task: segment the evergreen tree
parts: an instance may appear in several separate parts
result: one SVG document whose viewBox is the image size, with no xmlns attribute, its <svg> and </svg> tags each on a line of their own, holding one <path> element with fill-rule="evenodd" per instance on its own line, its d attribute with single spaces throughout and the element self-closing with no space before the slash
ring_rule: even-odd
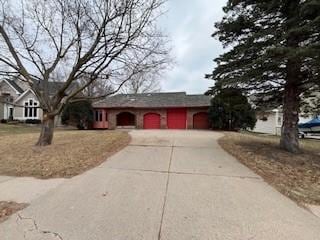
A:
<svg viewBox="0 0 320 240">
<path fill-rule="evenodd" d="M 63 110 L 61 118 L 62 119 L 62 123 L 68 125 L 73 125 L 82 130 L 90 128 L 91 125 L 93 121 L 93 110 L 90 101 L 78 101 L 76 102 L 68 103 Z"/>
<path fill-rule="evenodd" d="M 256 119 L 255 112 L 250 103 L 248 102 L 247 97 L 243 96 L 239 89 L 231 88 L 227 88 L 223 89 L 220 89 L 215 92 L 214 96 L 211 101 L 211 105 L 209 109 L 209 119 L 213 129 L 228 130 L 249 129 L 247 128 L 253 129 L 256 123 Z"/>
<path fill-rule="evenodd" d="M 218 38 L 230 50 L 216 59 L 217 67 L 208 77 L 215 80 L 224 87 L 239 87 L 248 94 L 254 95 L 254 103 L 261 108 L 268 108 L 283 105 L 284 116 L 280 146 L 284 149 L 291 152 L 299 152 L 298 133 L 298 116 L 301 105 L 301 95 L 307 95 L 312 91 L 319 91 L 320 41 L 320 0 L 229 0 L 224 10 L 226 15 L 222 20 L 215 25 L 218 30 L 212 35 Z"/>
</svg>

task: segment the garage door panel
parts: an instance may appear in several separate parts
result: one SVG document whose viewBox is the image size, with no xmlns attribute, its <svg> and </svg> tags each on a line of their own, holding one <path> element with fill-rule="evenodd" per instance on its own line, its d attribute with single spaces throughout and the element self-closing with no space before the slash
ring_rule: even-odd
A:
<svg viewBox="0 0 320 240">
<path fill-rule="evenodd" d="M 187 114 L 186 109 L 168 109 L 167 112 L 167 125 L 168 129 L 186 129 Z"/>
<path fill-rule="evenodd" d="M 161 123 L 161 118 L 159 114 L 153 113 L 148 113 L 144 115 L 144 119 L 143 122 L 144 129 L 160 129 Z"/>
</svg>

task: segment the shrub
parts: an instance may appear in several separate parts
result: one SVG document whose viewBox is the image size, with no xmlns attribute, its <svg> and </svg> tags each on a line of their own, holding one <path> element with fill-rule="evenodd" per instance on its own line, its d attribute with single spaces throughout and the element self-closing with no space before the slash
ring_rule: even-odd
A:
<svg viewBox="0 0 320 240">
<path fill-rule="evenodd" d="M 210 108 L 209 109 L 209 119 L 212 126 L 215 129 L 227 130 L 252 129 L 255 127 L 256 121 L 256 115 L 254 110 L 246 97 L 242 94 L 241 90 L 234 88 L 226 88 L 224 89 L 218 89 L 216 93 L 212 99 Z"/>
<path fill-rule="evenodd" d="M 63 124 L 68 125 L 76 126 L 79 130 L 88 129 L 89 129 L 92 124 L 93 120 L 93 110 L 90 101 L 80 101 L 78 102 L 70 103 L 66 105 L 62 113 L 61 119 Z"/>
<path fill-rule="evenodd" d="M 41 120 L 37 119 L 28 119 L 24 122 L 27 124 L 41 124 Z"/>
</svg>

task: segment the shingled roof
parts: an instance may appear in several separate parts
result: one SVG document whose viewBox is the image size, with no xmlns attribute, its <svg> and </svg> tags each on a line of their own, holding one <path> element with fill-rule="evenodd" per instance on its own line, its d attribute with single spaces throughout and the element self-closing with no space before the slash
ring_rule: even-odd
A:
<svg viewBox="0 0 320 240">
<path fill-rule="evenodd" d="M 54 81 L 55 82 L 49 81 L 48 83 L 48 87 L 49 95 L 53 95 L 55 94 L 62 88 L 65 83 L 66 82 L 62 82 Z M 40 89 L 43 89 L 44 87 L 44 82 L 42 81 L 40 81 L 38 85 Z M 75 84 L 71 84 L 69 87 L 69 89 L 74 87 Z"/>
<path fill-rule="evenodd" d="M 100 101 L 93 104 L 93 107 L 98 108 L 157 108 L 180 107 L 205 107 L 210 106 L 210 97 L 203 95 L 188 95 L 184 92 L 170 92 L 168 93 L 153 93 L 131 94 L 120 94 L 112 96 Z"/>
<path fill-rule="evenodd" d="M 7 80 L 7 81 L 12 87 L 16 89 L 16 91 L 20 93 L 20 95 L 23 91 L 23 90 L 15 81 L 11 80 Z"/>
</svg>

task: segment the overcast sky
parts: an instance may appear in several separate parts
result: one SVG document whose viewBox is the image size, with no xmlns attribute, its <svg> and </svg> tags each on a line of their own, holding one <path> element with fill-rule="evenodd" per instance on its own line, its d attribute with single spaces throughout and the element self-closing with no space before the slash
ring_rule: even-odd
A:
<svg viewBox="0 0 320 240">
<path fill-rule="evenodd" d="M 176 63 L 173 69 L 167 72 L 162 79 L 162 91 L 185 91 L 192 94 L 203 94 L 208 88 L 214 84 L 211 80 L 204 79 L 204 75 L 211 72 L 214 67 L 213 59 L 221 54 L 223 50 L 221 43 L 210 36 L 214 30 L 214 23 L 222 18 L 223 14 L 222 7 L 226 4 L 226 0 L 168 0 L 168 12 L 161 20 L 161 26 L 169 35 L 172 40 L 173 50 L 172 54 L 175 59 Z"/>
</svg>

